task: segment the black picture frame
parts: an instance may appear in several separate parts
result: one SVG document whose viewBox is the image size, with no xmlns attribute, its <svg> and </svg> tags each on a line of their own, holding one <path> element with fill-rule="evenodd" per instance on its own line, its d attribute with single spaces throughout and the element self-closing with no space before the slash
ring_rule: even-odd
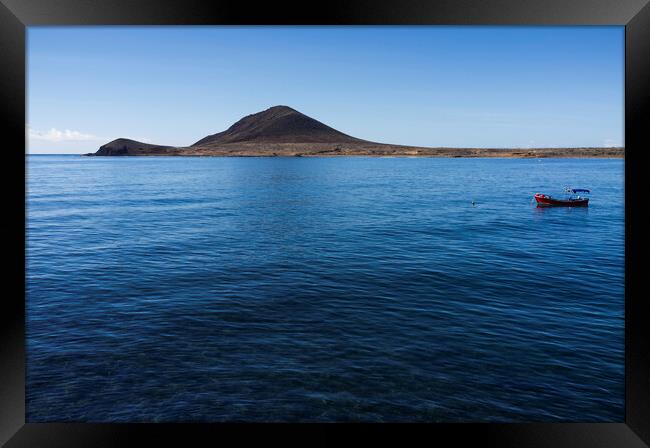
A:
<svg viewBox="0 0 650 448">
<path fill-rule="evenodd" d="M 240 443 L 251 438 L 284 436 L 282 440 L 315 443 L 355 435 L 397 442 L 407 435 L 422 436 L 429 444 L 448 439 L 458 446 L 468 441 L 485 445 L 507 447 L 641 447 L 650 445 L 650 362 L 649 308 L 642 283 L 642 264 L 638 261 L 645 241 L 643 216 L 647 214 L 643 207 L 635 207 L 641 199 L 642 159 L 647 132 L 650 67 L 650 6 L 647 0 L 489 0 L 396 1 L 378 0 L 333 1 L 297 4 L 274 2 L 254 4 L 242 1 L 158 0 L 0 0 L 0 100 L 5 141 L 3 148 L 3 199 L 6 212 L 1 222 L 6 261 L 4 297 L 0 306 L 0 441 L 8 447 L 27 446 L 121 446 L 146 443 L 152 438 L 198 446 L 201 439 L 212 445 L 227 435 L 237 435 Z M 167 25 L 228 24 L 232 25 L 281 24 L 285 25 L 310 24 L 372 25 L 383 24 L 425 25 L 625 25 L 625 97 L 625 264 L 626 406 L 624 423 L 433 424 L 413 425 L 256 425 L 253 431 L 248 424 L 25 424 L 25 213 L 26 27 L 37 25 Z"/>
</svg>

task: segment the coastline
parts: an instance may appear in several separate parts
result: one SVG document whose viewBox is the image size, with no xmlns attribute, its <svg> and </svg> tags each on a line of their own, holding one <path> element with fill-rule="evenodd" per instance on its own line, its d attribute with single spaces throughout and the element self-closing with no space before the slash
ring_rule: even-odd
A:
<svg viewBox="0 0 650 448">
<path fill-rule="evenodd" d="M 624 147 L 581 147 L 493 148 L 426 146 L 414 146 L 370 141 L 350 136 L 324 124 L 288 106 L 278 105 L 257 113 L 245 116 L 224 131 L 209 135 L 188 146 L 173 146 L 148 143 L 121 137 L 104 144 L 94 153 L 85 155 L 104 156 L 204 156 L 227 157 L 329 157 L 352 156 L 375 157 L 429 157 L 462 158 L 492 157 L 501 158 L 624 158 Z"/>
<path fill-rule="evenodd" d="M 129 156 L 143 157 L 148 156 L 207 157 L 331 157 L 429 158 L 603 158 L 607 159 L 616 158 L 625 159 L 625 148 L 597 148 L 593 147 L 577 148 L 433 148 L 408 147 L 388 145 L 361 147 L 349 147 L 341 146 L 323 148 L 320 144 L 302 145 L 290 144 L 272 145 L 233 145 L 233 147 L 211 148 L 176 148 L 170 147 L 152 150 L 147 148 L 133 149 L 120 154 L 113 153 L 105 154 L 89 153 L 80 155 L 93 157 L 116 156 L 120 157 Z"/>
</svg>

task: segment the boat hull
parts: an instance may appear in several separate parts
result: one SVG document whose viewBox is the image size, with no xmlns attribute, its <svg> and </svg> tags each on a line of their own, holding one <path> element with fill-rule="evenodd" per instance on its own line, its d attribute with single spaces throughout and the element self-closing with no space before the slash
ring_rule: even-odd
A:
<svg viewBox="0 0 650 448">
<path fill-rule="evenodd" d="M 564 199 L 554 199 L 547 195 L 539 194 L 534 195 L 538 207 L 551 207 L 555 206 L 564 207 L 584 207 L 588 206 L 589 200 L 588 198 L 572 199 L 562 200 Z"/>
</svg>

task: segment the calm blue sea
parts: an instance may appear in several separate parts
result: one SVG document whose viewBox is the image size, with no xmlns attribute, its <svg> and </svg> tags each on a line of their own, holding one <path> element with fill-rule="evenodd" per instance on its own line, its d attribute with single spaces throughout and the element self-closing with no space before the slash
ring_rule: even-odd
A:
<svg viewBox="0 0 650 448">
<path fill-rule="evenodd" d="M 76 156 L 27 156 L 27 421 L 104 421 L 623 421 L 624 413 L 624 160 L 359 158 L 92 158 Z M 534 192 L 560 193 L 565 185 L 593 189 L 589 208 L 538 209 L 530 204 Z"/>
</svg>

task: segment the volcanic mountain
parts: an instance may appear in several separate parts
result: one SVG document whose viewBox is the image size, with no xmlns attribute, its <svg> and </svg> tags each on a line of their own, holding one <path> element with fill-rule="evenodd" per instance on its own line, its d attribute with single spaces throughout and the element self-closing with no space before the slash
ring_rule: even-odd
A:
<svg viewBox="0 0 650 448">
<path fill-rule="evenodd" d="M 225 131 L 205 137 L 192 145 L 194 147 L 213 147 L 225 144 L 249 142 L 264 143 L 358 143 L 364 141 L 345 134 L 330 127 L 287 106 L 274 106 L 264 111 L 246 116 L 238 121 Z"/>
<path fill-rule="evenodd" d="M 171 155 L 186 156 L 329 156 L 344 155 L 389 156 L 496 157 L 622 157 L 623 148 L 576 148 L 508 149 L 417 147 L 379 143 L 364 140 L 350 136 L 328 126 L 288 106 L 275 106 L 266 110 L 244 117 L 224 131 L 207 136 L 187 147 L 178 147 L 149 144 L 123 138 L 116 139 L 100 147 L 96 153 L 86 155 L 105 156 Z"/>
</svg>

